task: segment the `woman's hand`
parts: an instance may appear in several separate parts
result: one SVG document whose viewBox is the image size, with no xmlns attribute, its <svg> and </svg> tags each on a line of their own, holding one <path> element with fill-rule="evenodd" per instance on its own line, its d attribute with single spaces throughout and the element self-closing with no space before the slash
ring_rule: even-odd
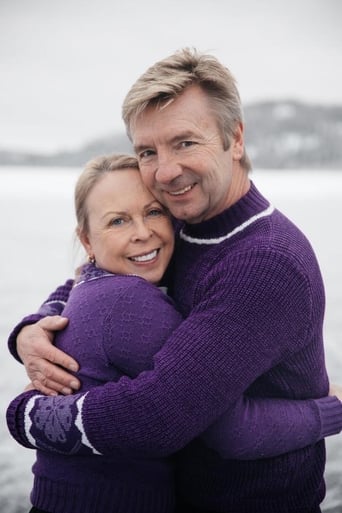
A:
<svg viewBox="0 0 342 513">
<path fill-rule="evenodd" d="M 78 370 L 78 364 L 73 358 L 53 346 L 54 332 L 62 329 L 68 324 L 68 319 L 60 316 L 50 316 L 43 319 L 34 324 L 25 326 L 20 332 L 17 338 L 17 352 L 24 364 L 28 375 L 33 387 L 46 395 L 56 395 L 60 393 L 67 395 L 78 389 L 80 385 L 79 381 L 73 375 L 68 373 L 65 369 L 75 372 Z"/>
</svg>

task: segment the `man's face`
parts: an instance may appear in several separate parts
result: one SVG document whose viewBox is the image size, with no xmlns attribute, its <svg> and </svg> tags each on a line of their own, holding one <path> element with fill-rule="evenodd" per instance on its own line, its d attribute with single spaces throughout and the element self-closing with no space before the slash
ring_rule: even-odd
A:
<svg viewBox="0 0 342 513">
<path fill-rule="evenodd" d="M 138 116 L 131 129 L 134 146 L 138 159 L 143 180 L 154 196 L 169 209 L 176 218 L 192 223 L 197 223 L 210 218 L 225 210 L 232 203 L 230 188 L 234 166 L 238 165 L 243 151 L 243 144 L 241 126 L 237 125 L 237 133 L 228 150 L 224 150 L 222 138 L 217 122 L 207 96 L 199 86 L 191 86 L 171 103 L 161 108 L 151 106 Z"/>
</svg>

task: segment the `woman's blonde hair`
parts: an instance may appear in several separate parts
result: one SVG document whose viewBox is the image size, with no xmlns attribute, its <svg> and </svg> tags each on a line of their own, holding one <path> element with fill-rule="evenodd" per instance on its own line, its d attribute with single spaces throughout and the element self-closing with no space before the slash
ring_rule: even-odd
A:
<svg viewBox="0 0 342 513">
<path fill-rule="evenodd" d="M 79 177 L 75 186 L 74 199 L 75 210 L 77 222 L 77 234 L 87 233 L 89 229 L 87 205 L 86 199 L 93 188 L 103 176 L 104 174 L 125 169 L 134 169 L 139 170 L 138 162 L 136 157 L 123 154 L 114 154 L 110 155 L 100 156 L 88 161 L 83 171 Z"/>
<path fill-rule="evenodd" d="M 172 101 L 191 85 L 199 85 L 208 96 L 220 130 L 222 134 L 224 148 L 228 149 L 238 124 L 243 122 L 243 115 L 240 97 L 235 80 L 231 72 L 218 61 L 214 56 L 200 53 L 195 49 L 185 48 L 158 62 L 149 68 L 135 83 L 127 94 L 122 106 L 122 116 L 125 123 L 128 136 L 131 140 L 131 128 L 136 118 L 149 106 L 162 106 Z M 247 172 L 251 169 L 250 161 L 245 150 L 240 163 Z"/>
</svg>

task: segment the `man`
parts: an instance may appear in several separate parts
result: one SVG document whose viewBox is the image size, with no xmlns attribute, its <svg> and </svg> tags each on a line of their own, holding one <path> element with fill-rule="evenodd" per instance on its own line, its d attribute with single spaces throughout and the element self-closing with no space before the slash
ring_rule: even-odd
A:
<svg viewBox="0 0 342 513">
<path fill-rule="evenodd" d="M 311 246 L 301 232 L 264 198 L 249 179 L 250 164 L 244 148 L 244 135 L 240 100 L 233 77 L 215 58 L 185 49 L 151 67 L 132 87 L 123 104 L 123 118 L 137 154 L 143 179 L 152 192 L 180 221 L 171 283 L 172 293 L 186 318 L 155 358 L 155 368 L 133 380 L 125 379 L 74 397 L 75 409 L 71 422 L 78 426 L 83 435 L 79 442 L 96 453 L 109 454 L 113 449 L 133 450 L 152 457 L 178 452 L 178 489 L 181 497 L 179 511 L 246 513 L 317 513 L 325 492 L 324 479 L 325 450 L 323 441 L 277 457 L 252 461 L 224 460 L 196 437 L 225 412 L 246 391 L 251 397 L 274 397 L 292 399 L 320 398 L 327 395 L 329 386 L 324 361 L 322 331 L 324 311 L 324 290 L 320 271 Z M 55 362 L 67 368 L 76 363 L 41 340 L 38 329 L 51 330 L 62 327 L 63 320 L 43 319 L 36 327 L 26 327 L 18 337 L 18 353 L 28 368 L 35 386 L 46 393 L 55 390 L 69 392 L 69 387 L 77 387 L 61 369 L 55 370 L 45 359 Z M 317 416 L 326 419 L 325 427 L 341 414 L 341 402 L 331 397 L 327 404 L 316 399 Z M 58 302 L 69 289 L 62 289 L 50 299 Z M 12 351 L 15 337 L 26 321 L 12 334 Z M 101 423 L 102 418 L 110 419 L 109 425 Z"/>
</svg>

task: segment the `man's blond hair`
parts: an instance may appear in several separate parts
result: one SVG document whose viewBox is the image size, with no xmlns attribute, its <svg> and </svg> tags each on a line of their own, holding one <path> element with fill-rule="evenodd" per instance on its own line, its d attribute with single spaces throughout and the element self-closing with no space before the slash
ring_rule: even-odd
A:
<svg viewBox="0 0 342 513">
<path fill-rule="evenodd" d="M 131 128 L 136 118 L 149 106 L 159 107 L 171 102 L 187 88 L 192 85 L 198 85 L 208 96 L 214 113 L 217 118 L 218 126 L 222 134 L 224 148 L 228 149 L 238 124 L 243 122 L 243 115 L 240 97 L 234 77 L 229 70 L 225 67 L 212 55 L 199 53 L 196 49 L 184 48 L 151 66 L 135 83 L 131 88 L 123 102 L 122 113 L 128 135 L 131 140 Z M 245 171 L 250 171 L 251 165 L 245 150 L 240 162 Z"/>
</svg>

